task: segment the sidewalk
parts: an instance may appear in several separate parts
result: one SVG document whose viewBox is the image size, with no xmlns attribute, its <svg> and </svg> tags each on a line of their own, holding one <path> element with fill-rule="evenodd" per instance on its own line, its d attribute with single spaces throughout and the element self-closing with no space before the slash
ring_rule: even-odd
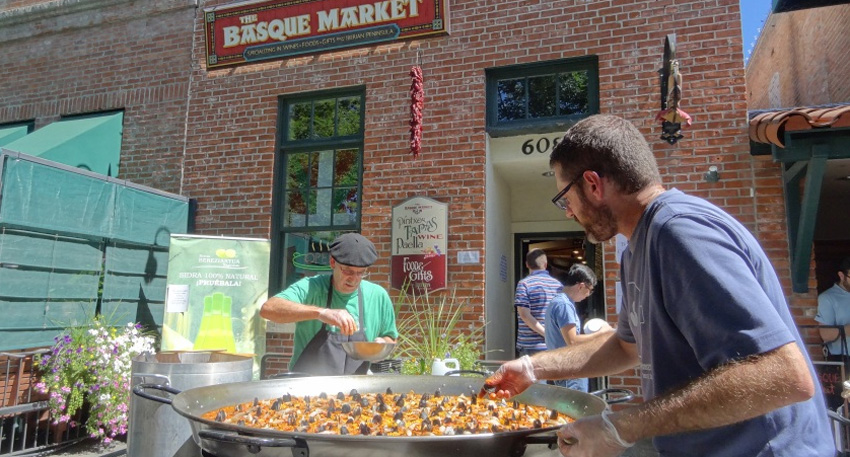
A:
<svg viewBox="0 0 850 457">
<path fill-rule="evenodd" d="M 126 443 L 121 441 L 114 441 L 108 444 L 104 444 L 92 439 L 85 439 L 80 442 L 53 452 L 47 452 L 40 455 L 55 457 L 116 457 L 126 455 Z"/>
</svg>

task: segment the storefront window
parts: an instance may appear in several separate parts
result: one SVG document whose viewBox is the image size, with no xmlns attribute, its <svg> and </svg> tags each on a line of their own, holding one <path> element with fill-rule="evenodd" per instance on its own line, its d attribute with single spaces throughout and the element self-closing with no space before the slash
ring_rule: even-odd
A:
<svg viewBox="0 0 850 457">
<path fill-rule="evenodd" d="M 558 127 L 598 112 L 599 108 L 597 58 L 594 56 L 528 65 L 507 67 L 487 70 L 487 90 L 488 131 L 498 137 L 500 133 L 513 134 L 535 128 Z"/>
<path fill-rule="evenodd" d="M 272 270 L 279 273 L 280 283 L 271 286 L 282 289 L 296 280 L 327 268 L 328 263 L 326 252 L 323 247 L 341 233 L 359 230 L 360 222 L 364 107 L 362 93 L 331 95 L 324 93 L 314 97 L 300 96 L 282 100 L 281 111 L 284 117 L 285 135 L 281 142 L 279 158 L 282 168 L 278 176 L 279 202 L 277 224 L 279 236 L 273 242 L 281 256 L 272 259 Z"/>
</svg>

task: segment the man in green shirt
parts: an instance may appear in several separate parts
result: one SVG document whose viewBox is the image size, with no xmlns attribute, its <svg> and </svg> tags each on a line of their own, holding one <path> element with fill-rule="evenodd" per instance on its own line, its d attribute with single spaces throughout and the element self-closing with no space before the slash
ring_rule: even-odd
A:
<svg viewBox="0 0 850 457">
<path fill-rule="evenodd" d="M 341 343 L 348 341 L 369 341 L 393 343 L 398 336 L 392 302 L 386 290 L 380 286 L 362 279 L 377 258 L 375 247 L 368 239 L 357 233 L 346 233 L 337 238 L 330 247 L 332 274 L 303 278 L 264 303 L 260 311 L 262 317 L 271 321 L 281 323 L 296 322 L 293 354 L 289 370 L 319 375 L 350 374 L 365 372 L 369 364 L 353 359 L 344 352 Z"/>
</svg>

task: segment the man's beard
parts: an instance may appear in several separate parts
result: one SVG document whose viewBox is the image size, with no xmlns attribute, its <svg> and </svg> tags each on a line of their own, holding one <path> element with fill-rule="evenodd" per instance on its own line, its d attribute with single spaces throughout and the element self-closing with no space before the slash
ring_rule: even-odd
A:
<svg viewBox="0 0 850 457">
<path fill-rule="evenodd" d="M 617 227 L 616 220 L 609 206 L 603 203 L 596 206 L 592 205 L 585 196 L 583 192 L 579 191 L 579 197 L 581 201 L 584 214 L 581 221 L 576 215 L 576 221 L 585 228 L 587 240 L 594 244 L 598 244 L 613 238 L 617 233 Z"/>
</svg>

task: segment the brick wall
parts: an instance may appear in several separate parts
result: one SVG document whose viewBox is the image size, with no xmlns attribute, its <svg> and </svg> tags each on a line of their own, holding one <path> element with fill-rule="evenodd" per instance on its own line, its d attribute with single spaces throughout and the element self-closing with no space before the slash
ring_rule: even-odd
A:
<svg viewBox="0 0 850 457">
<path fill-rule="evenodd" d="M 850 84 L 846 84 L 850 71 L 846 63 L 850 57 L 850 37 L 846 32 L 850 24 L 850 4 L 806 9 L 789 13 L 771 14 L 767 20 L 747 67 L 749 109 L 785 108 L 847 102 L 850 98 Z"/>
<path fill-rule="evenodd" d="M 141 3 L 81 0 L 77 2 L 54 2 L 49 8 L 37 1 L 13 2 L 11 6 L 23 4 L 32 8 L 0 11 L 0 67 L 4 68 L 0 82 L 0 122 L 34 121 L 37 129 L 63 116 L 121 109 L 125 111 L 120 178 L 174 193 L 180 193 L 180 185 L 185 119 L 189 82 L 187 75 L 191 67 L 192 31 L 195 9 L 182 0 L 158 0 Z"/>
</svg>

